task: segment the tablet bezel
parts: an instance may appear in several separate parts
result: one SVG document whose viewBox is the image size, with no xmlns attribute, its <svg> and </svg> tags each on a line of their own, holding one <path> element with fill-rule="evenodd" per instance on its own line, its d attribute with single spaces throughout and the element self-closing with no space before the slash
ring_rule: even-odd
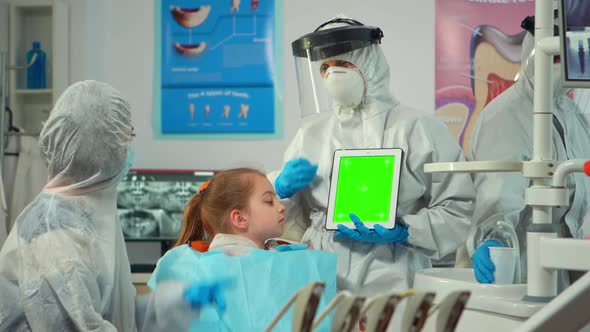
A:
<svg viewBox="0 0 590 332">
<path fill-rule="evenodd" d="M 393 156 L 395 157 L 390 206 L 389 217 L 387 222 L 378 222 L 360 219 L 367 228 L 373 229 L 374 225 L 378 224 L 388 229 L 394 229 L 397 210 L 399 192 L 400 176 L 402 168 L 403 156 L 403 150 L 400 148 L 387 148 L 385 149 L 350 149 L 336 150 L 334 153 L 332 170 L 330 180 L 330 187 L 327 207 L 327 211 L 325 225 L 325 230 L 337 230 L 337 225 L 341 224 L 350 229 L 356 229 L 354 223 L 334 223 L 333 219 L 336 195 L 336 185 L 338 178 L 340 167 L 340 162 L 342 157 L 367 156 Z"/>
</svg>

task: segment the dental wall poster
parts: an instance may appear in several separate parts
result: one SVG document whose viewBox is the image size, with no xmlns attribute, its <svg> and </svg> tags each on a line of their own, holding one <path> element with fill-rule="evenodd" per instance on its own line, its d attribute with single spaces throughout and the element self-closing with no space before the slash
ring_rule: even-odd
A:
<svg viewBox="0 0 590 332">
<path fill-rule="evenodd" d="M 521 65 L 521 45 L 526 32 L 519 26 L 525 17 L 534 14 L 534 0 L 507 0 L 501 1 L 465 0 L 436 0 L 436 28 L 435 41 L 436 45 L 435 80 L 435 115 L 445 122 L 467 154 L 468 154 L 470 135 L 476 120 L 484 107 L 493 99 L 512 85 Z"/>
<path fill-rule="evenodd" d="M 280 63 L 277 59 L 276 17 L 278 0 L 156 0 L 156 7 L 159 11 L 159 45 L 159 62 L 156 66 L 157 96 L 154 101 L 160 127 L 154 129 L 164 136 L 192 135 L 197 137 L 206 133 L 220 139 L 225 134 L 255 134 L 271 136 L 276 134 L 279 124 L 277 113 L 277 74 Z"/>
</svg>

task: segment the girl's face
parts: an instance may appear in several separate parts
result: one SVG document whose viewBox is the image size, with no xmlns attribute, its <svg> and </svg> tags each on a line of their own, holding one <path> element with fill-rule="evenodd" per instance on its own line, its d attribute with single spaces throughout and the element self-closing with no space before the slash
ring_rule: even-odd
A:
<svg viewBox="0 0 590 332">
<path fill-rule="evenodd" d="M 278 237 L 283 234 L 285 221 L 284 217 L 285 207 L 279 201 L 273 187 L 266 177 L 260 176 L 253 176 L 253 192 L 249 200 L 248 208 L 244 215 L 248 223 L 248 232 L 250 238 L 259 244 L 270 238 Z"/>
</svg>

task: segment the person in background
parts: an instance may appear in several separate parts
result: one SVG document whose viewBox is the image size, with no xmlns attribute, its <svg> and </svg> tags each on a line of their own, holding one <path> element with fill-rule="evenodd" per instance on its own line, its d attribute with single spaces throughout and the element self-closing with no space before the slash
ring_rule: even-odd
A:
<svg viewBox="0 0 590 332">
<path fill-rule="evenodd" d="M 471 257 L 476 279 L 481 283 L 494 283 L 494 265 L 490 258 L 489 248 L 497 246 L 518 248 L 520 260 L 515 283 L 527 283 L 527 250 L 526 229 L 532 222 L 532 211 L 525 203 L 525 192 L 531 181 L 518 173 L 475 173 L 473 177 L 477 191 L 477 195 L 474 216 L 474 228 L 470 233 L 467 243 L 467 254 L 458 255 L 458 266 L 467 266 Z M 522 45 L 522 68 L 518 80 L 508 89 L 487 105 L 475 125 L 470 146 L 471 160 L 531 160 L 533 155 L 534 69 L 534 17 L 527 17 L 523 22 L 523 27 L 528 30 Z M 559 57 L 555 57 L 552 78 L 553 98 L 552 159 L 559 163 L 567 159 L 586 158 L 590 157 L 590 120 L 567 95 L 569 89 L 563 87 L 561 79 L 561 65 Z M 558 228 L 560 236 L 579 238 L 583 237 L 582 225 L 590 203 L 590 179 L 583 174 L 577 173 L 568 176 L 567 186 L 570 190 L 570 206 L 552 209 L 553 225 Z M 560 270 L 558 274 L 558 289 L 563 289 L 572 281 L 568 272 Z M 503 134 L 497 135 L 500 127 Z"/>
<path fill-rule="evenodd" d="M 94 81 L 84 81 L 72 85 L 59 98 L 40 134 L 40 146 L 49 170 L 49 180 L 43 190 L 20 214 L 0 254 L 0 331 L 142 331 L 184 330 L 198 315 L 200 308 L 212 304 L 223 310 L 224 302 L 220 292 L 224 285 L 222 281 L 211 280 L 190 285 L 173 281 L 163 284 L 147 296 L 137 297 L 131 278 L 130 266 L 116 207 L 116 187 L 131 166 L 131 143 L 134 135 L 129 104 L 109 85 Z"/>
</svg>

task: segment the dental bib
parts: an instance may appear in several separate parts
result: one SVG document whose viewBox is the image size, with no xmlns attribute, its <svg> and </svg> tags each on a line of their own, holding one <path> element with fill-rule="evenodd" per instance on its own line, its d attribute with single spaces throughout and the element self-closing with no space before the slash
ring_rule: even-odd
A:
<svg viewBox="0 0 590 332">
<path fill-rule="evenodd" d="M 228 256 L 219 250 L 203 253 L 193 250 L 187 244 L 168 251 L 158 264 L 148 284 L 153 290 L 159 282 L 172 279 L 188 282 L 214 280 L 221 278 L 233 280 L 224 290 L 223 295 L 226 302 L 226 311 L 220 314 L 212 305 L 202 308 L 199 317 L 191 325 L 190 331 L 263 331 L 294 294 L 301 288 L 315 281 L 321 281 L 327 283 L 317 311 L 321 312 L 336 295 L 336 254 L 312 250 L 301 250 L 285 252 L 276 252 L 257 249 L 252 249 L 248 254 L 241 256 Z M 291 329 L 293 311 L 292 307 L 273 330 L 278 331 L 287 331 Z M 319 331 L 329 331 L 329 320 L 325 320 L 320 326 Z"/>
</svg>

